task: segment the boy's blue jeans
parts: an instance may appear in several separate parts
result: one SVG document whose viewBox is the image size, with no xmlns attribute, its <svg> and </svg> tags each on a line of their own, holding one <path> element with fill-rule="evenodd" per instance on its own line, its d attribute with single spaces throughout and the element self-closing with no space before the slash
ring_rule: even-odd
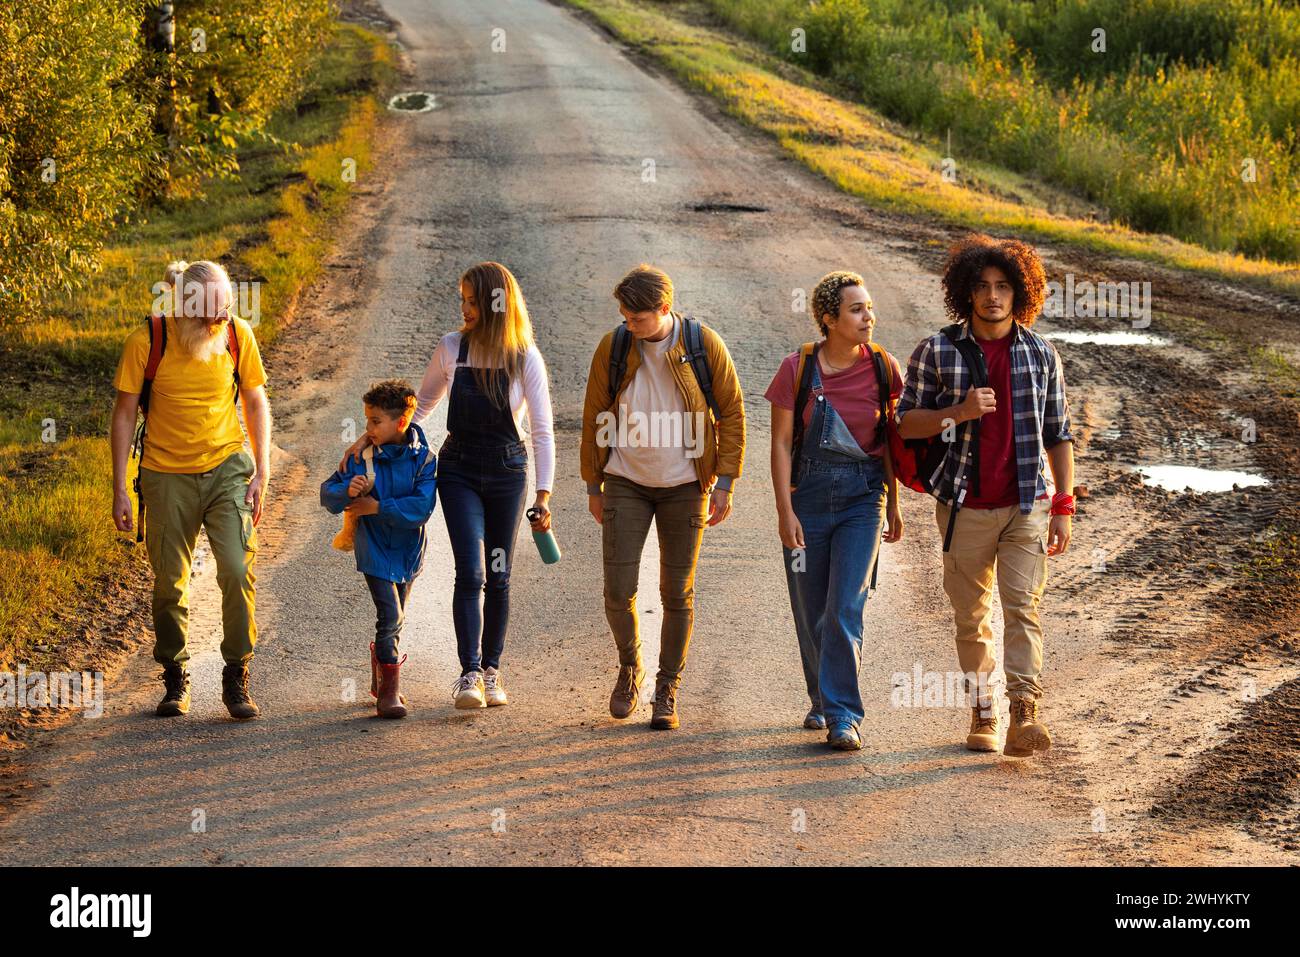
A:
<svg viewBox="0 0 1300 957">
<path fill-rule="evenodd" d="M 396 664 L 398 660 L 398 645 L 404 617 L 404 609 L 411 582 L 394 582 L 368 575 L 364 575 L 376 608 L 377 617 L 376 624 L 375 653 L 379 663 Z"/>
<path fill-rule="evenodd" d="M 509 583 L 515 545 L 526 504 L 527 454 L 522 443 L 488 450 L 443 446 L 438 468 L 439 493 L 455 561 L 455 581 L 452 609 L 462 674 L 499 667 L 509 620 Z"/>
<path fill-rule="evenodd" d="M 858 727 L 865 716 L 858 681 L 865 605 L 870 577 L 879 549 L 886 507 L 883 466 L 880 459 L 834 462 L 809 457 L 801 461 L 801 476 L 791 499 L 804 533 L 804 550 L 783 549 L 787 580 L 809 697 L 814 710 L 821 712 L 830 726 L 846 721 Z"/>
</svg>

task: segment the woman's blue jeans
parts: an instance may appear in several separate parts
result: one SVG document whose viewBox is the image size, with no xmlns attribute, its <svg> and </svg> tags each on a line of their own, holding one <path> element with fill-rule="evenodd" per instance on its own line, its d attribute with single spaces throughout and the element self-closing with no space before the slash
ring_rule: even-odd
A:
<svg viewBox="0 0 1300 957">
<path fill-rule="evenodd" d="M 857 727 L 865 716 L 858 681 L 863 633 L 863 618 L 869 583 L 879 550 L 886 506 L 883 464 L 880 459 L 830 461 L 809 456 L 801 458 L 799 482 L 792 496 L 795 513 L 803 529 L 804 549 L 784 549 L 787 579 L 808 694 L 814 710 L 823 714 L 829 726 L 847 721 Z"/>
<path fill-rule="evenodd" d="M 509 583 L 515 545 L 525 506 L 528 455 L 522 443 L 489 449 L 458 448 L 448 444 L 441 451 L 438 464 L 438 489 L 455 561 L 455 580 L 452 609 L 462 674 L 499 667 L 509 620 Z"/>
</svg>

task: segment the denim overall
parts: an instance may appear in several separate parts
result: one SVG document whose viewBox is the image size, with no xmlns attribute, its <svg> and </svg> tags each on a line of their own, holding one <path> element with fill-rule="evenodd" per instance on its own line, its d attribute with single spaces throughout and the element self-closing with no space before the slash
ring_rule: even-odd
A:
<svg viewBox="0 0 1300 957">
<path fill-rule="evenodd" d="M 468 337 L 462 336 L 455 374 L 450 391 L 447 425 L 449 434 L 439 453 L 438 485 L 455 561 L 456 572 L 452 608 L 462 674 L 499 666 L 509 619 L 509 582 L 515 544 L 525 505 L 528 456 L 509 407 L 499 408 L 479 389 L 474 369 L 468 366 Z M 508 397 L 510 384 L 506 370 L 488 370 L 502 394 Z"/>
<path fill-rule="evenodd" d="M 886 507 L 884 460 L 863 452 L 844 422 L 821 391 L 822 384 L 818 360 L 814 354 L 810 398 L 814 408 L 805 433 L 792 503 L 804 533 L 804 553 L 784 548 L 787 579 L 811 709 L 823 714 L 829 727 L 848 722 L 857 727 L 865 716 L 858 685 L 865 601 L 874 582 Z"/>
</svg>

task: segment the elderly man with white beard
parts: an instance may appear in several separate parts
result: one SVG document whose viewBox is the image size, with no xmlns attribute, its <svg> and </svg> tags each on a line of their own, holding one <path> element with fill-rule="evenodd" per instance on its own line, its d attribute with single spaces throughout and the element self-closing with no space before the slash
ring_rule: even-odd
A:
<svg viewBox="0 0 1300 957">
<path fill-rule="evenodd" d="M 127 338 L 114 381 L 117 393 L 111 428 L 115 526 L 124 533 L 135 529 L 126 482 L 132 445 L 141 453 L 135 488 L 140 506 L 137 542 L 143 538 L 155 579 L 152 607 L 155 634 L 154 659 L 162 665 L 165 694 L 156 711 L 159 716 L 184 715 L 190 707 L 187 636 L 191 563 L 200 527 L 207 531 L 222 594 L 223 658 L 222 700 L 234 719 L 255 718 L 261 713 L 248 692 L 248 671 L 256 641 L 254 611 L 257 534 L 269 479 L 270 413 L 265 388 L 266 376 L 251 325 L 231 315 L 233 288 L 224 268 L 214 262 L 171 263 L 163 285 L 172 308 L 156 308 L 147 321 Z M 241 400 L 252 454 L 247 453 L 236 409 Z M 139 430 L 136 426 L 138 411 L 144 418 Z"/>
</svg>

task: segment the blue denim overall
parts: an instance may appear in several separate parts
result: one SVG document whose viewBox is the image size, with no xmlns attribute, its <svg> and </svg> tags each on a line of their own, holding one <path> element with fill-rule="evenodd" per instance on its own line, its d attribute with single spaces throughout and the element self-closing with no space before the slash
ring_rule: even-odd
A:
<svg viewBox="0 0 1300 957">
<path fill-rule="evenodd" d="M 814 711 L 822 713 L 831 729 L 839 722 L 860 726 L 864 713 L 858 682 L 865 602 L 875 577 L 886 508 L 884 460 L 863 452 L 844 422 L 823 394 L 819 364 L 814 354 L 811 399 L 814 408 L 804 438 L 792 499 L 794 511 L 804 531 L 804 550 L 784 549 L 787 579 L 808 694 Z"/>
<path fill-rule="evenodd" d="M 474 369 L 468 365 L 468 338 L 462 334 L 456 370 L 450 391 L 447 425 L 449 434 L 439 454 L 438 485 L 455 561 L 453 616 L 462 674 L 499 666 L 509 619 L 509 580 L 516 540 L 525 505 L 528 457 L 508 404 L 510 382 L 506 370 L 489 370 L 489 375 L 507 399 L 506 409 L 498 408 L 478 386 Z"/>
</svg>

